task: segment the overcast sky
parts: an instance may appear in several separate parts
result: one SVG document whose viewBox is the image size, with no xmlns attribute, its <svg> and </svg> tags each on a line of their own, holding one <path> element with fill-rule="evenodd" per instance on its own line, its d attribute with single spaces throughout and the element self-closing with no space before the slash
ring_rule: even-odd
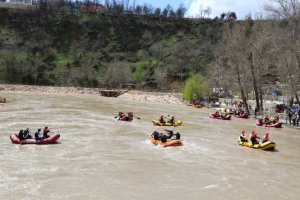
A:
<svg viewBox="0 0 300 200">
<path fill-rule="evenodd" d="M 226 13 L 230 11 L 234 11 L 239 19 L 244 19 L 246 15 L 251 14 L 253 18 L 259 13 L 263 12 L 263 7 L 264 3 L 268 2 L 270 0 L 136 0 L 137 3 L 142 4 L 146 3 L 151 4 L 154 8 L 159 7 L 164 8 L 169 3 L 174 9 L 178 8 L 182 3 L 187 10 L 186 16 L 191 16 L 195 17 L 199 16 L 199 11 L 201 8 L 206 10 L 207 6 L 211 8 L 210 18 L 215 18 L 213 17 L 219 16 L 224 12 Z"/>
</svg>

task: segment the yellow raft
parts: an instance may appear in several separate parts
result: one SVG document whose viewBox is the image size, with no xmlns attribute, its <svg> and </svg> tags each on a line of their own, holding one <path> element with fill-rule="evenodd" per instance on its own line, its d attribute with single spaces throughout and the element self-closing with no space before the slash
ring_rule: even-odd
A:
<svg viewBox="0 0 300 200">
<path fill-rule="evenodd" d="M 155 140 L 153 134 L 151 134 L 149 139 L 150 141 L 151 142 L 156 145 L 158 145 L 158 144 L 164 147 L 175 146 L 181 146 L 182 144 L 181 140 L 179 139 L 180 140 L 176 139 L 167 139 L 167 141 L 163 143 L 161 140 Z"/>
<path fill-rule="evenodd" d="M 275 149 L 276 145 L 277 144 L 271 141 L 268 141 L 263 143 L 259 142 L 259 144 L 252 145 L 252 143 L 249 138 L 244 138 L 248 141 L 244 142 L 242 142 L 239 136 L 238 140 L 238 144 L 244 146 L 256 149 L 267 150 L 273 151 Z"/>
<path fill-rule="evenodd" d="M 162 123 L 158 120 L 152 120 L 153 125 L 158 126 L 177 126 L 182 124 L 182 121 L 178 120 L 177 120 L 173 123 L 169 123 L 165 122 L 167 123 Z"/>
</svg>

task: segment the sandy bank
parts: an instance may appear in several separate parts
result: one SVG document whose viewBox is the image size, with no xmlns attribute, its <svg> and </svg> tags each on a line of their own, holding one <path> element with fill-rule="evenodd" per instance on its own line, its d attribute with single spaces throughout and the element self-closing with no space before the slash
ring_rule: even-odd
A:
<svg viewBox="0 0 300 200">
<path fill-rule="evenodd" d="M 43 86 L 21 85 L 0 84 L 0 91 L 26 92 L 31 93 L 37 93 L 60 94 L 83 94 L 100 95 L 100 88 L 93 88 L 71 87 L 63 87 Z M 182 97 L 181 93 L 169 93 L 153 92 L 149 92 L 132 90 L 119 96 L 118 98 L 122 98 L 129 101 L 151 102 L 151 103 L 174 104 L 183 104 Z"/>
</svg>

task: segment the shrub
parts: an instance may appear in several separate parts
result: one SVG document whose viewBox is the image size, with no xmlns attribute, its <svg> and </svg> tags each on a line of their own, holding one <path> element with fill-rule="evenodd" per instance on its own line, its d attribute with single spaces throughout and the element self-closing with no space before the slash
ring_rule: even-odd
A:
<svg viewBox="0 0 300 200">
<path fill-rule="evenodd" d="M 208 80 L 207 80 L 200 74 L 194 74 L 194 75 L 187 79 L 187 81 L 185 82 L 183 94 L 183 99 L 188 101 L 192 99 L 197 100 L 209 94 L 209 85 Z"/>
</svg>

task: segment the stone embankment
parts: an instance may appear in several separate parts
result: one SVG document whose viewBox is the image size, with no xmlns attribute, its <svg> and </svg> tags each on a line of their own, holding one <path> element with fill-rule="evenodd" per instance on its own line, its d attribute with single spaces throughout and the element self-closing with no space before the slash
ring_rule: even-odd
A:
<svg viewBox="0 0 300 200">
<path fill-rule="evenodd" d="M 100 95 L 100 89 L 98 88 L 92 88 L 70 87 L 62 87 L 42 86 L 22 85 L 18 85 L 0 84 L 0 91 L 26 92 L 31 93 L 38 93 L 61 94 L 89 94 Z M 130 101 L 151 102 L 151 103 L 174 104 L 183 104 L 182 97 L 183 96 L 179 93 L 170 93 L 152 92 L 148 92 L 132 90 L 119 96 L 118 98 L 121 98 Z"/>
</svg>

